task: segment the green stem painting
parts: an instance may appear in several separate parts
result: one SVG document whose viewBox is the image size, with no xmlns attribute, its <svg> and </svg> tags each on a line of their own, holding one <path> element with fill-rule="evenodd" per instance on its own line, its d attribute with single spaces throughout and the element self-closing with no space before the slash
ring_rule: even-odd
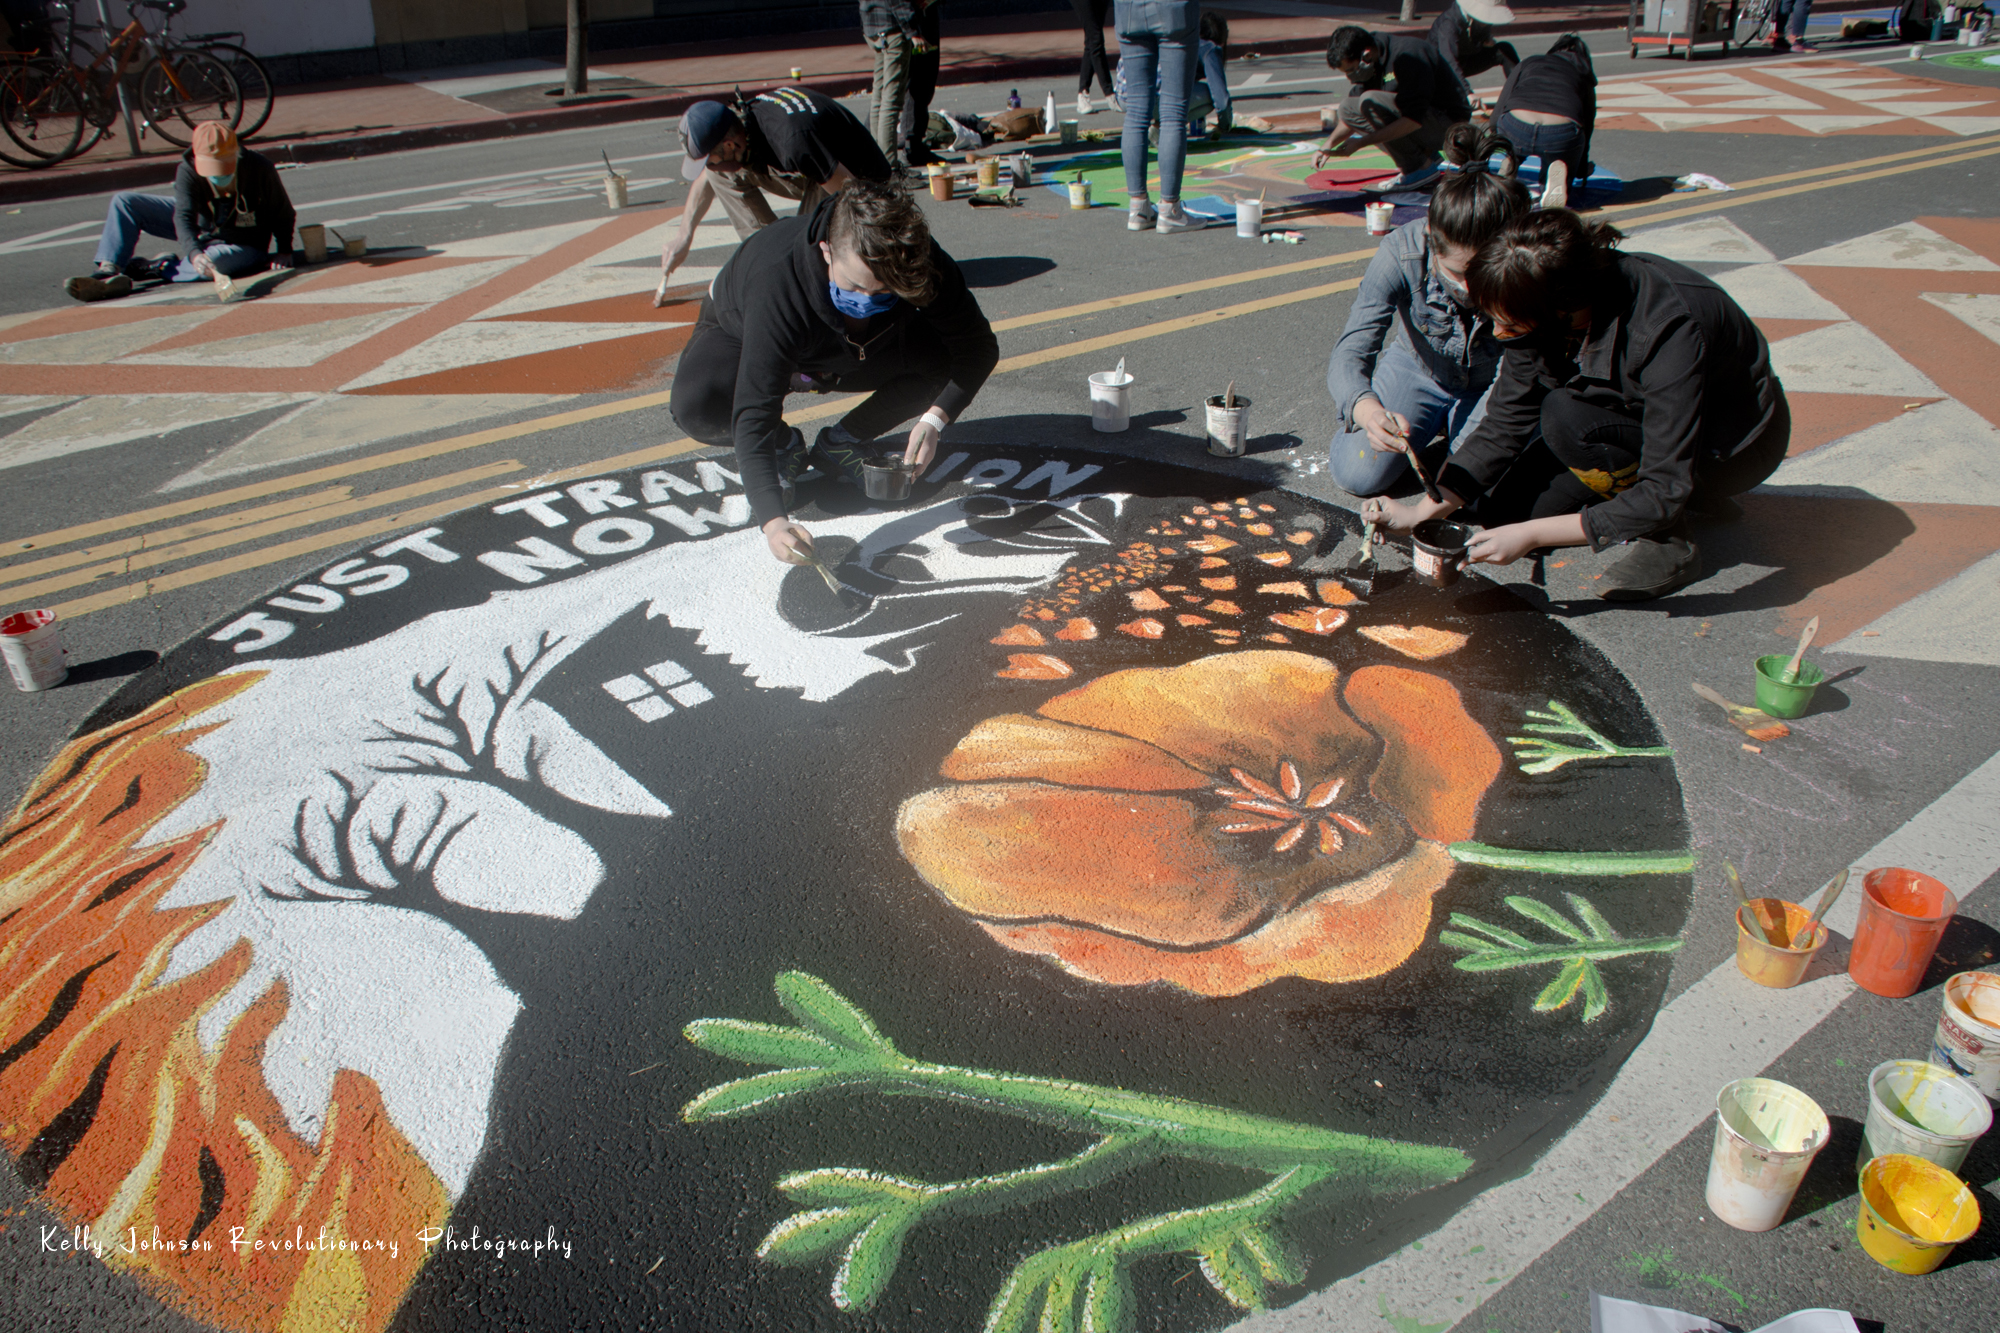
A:
<svg viewBox="0 0 2000 1333">
<path fill-rule="evenodd" d="M 1572 762 L 1612 758 L 1665 757 L 1673 753 L 1667 746 L 1635 747 L 1621 746 L 1584 722 L 1578 714 L 1562 703 L 1551 699 L 1546 710 L 1527 709 L 1522 729 L 1535 735 L 1506 737 L 1513 746 L 1523 774 L 1547 773 Z M 1574 737 L 1587 742 L 1587 748 L 1547 739 L 1554 736 Z"/>
<path fill-rule="evenodd" d="M 1583 1022 L 1592 1022 L 1609 1008 L 1609 997 L 1598 963 L 1637 954 L 1674 952 L 1682 945 L 1675 936 L 1628 940 L 1618 935 L 1592 903 L 1576 894 L 1564 894 L 1579 924 L 1574 924 L 1549 905 L 1523 896 L 1506 897 L 1507 906 L 1563 937 L 1563 943 L 1539 944 L 1509 930 L 1454 911 L 1449 922 L 1478 936 L 1447 930 L 1439 935 L 1440 944 L 1468 953 L 1453 965 L 1467 972 L 1485 972 L 1552 964 L 1561 968 L 1532 1006 L 1537 1013 L 1563 1008 L 1580 993 L 1585 997 Z"/>
<path fill-rule="evenodd" d="M 1336 1190 L 1405 1193 L 1454 1180 L 1472 1165 L 1457 1149 L 1363 1137 L 1157 1094 L 914 1060 L 898 1051 L 867 1015 L 816 977 L 789 971 L 776 978 L 776 996 L 798 1026 L 703 1018 L 687 1026 L 687 1038 L 712 1055 L 779 1068 L 710 1088 L 682 1109 L 689 1122 L 748 1116 L 811 1093 L 840 1089 L 956 1101 L 1095 1138 L 1073 1157 L 989 1176 L 934 1184 L 849 1167 L 800 1172 L 778 1182 L 779 1190 L 800 1209 L 771 1230 L 757 1252 L 769 1262 L 798 1267 L 833 1261 L 832 1300 L 842 1310 L 866 1312 L 879 1300 L 895 1272 L 907 1237 L 919 1225 L 1022 1208 L 1173 1157 L 1237 1167 L 1270 1176 L 1265 1184 L 1240 1197 L 1147 1217 L 1079 1241 L 1042 1250 L 1016 1265 L 988 1311 L 986 1333 L 1057 1329 L 1081 1333 L 1131 1333 L 1139 1321 L 1130 1269 L 1142 1259 L 1177 1253 L 1191 1255 L 1215 1290 L 1240 1309 L 1264 1309 L 1271 1288 L 1302 1283 L 1305 1263 L 1284 1234 L 1289 1217 L 1330 1206 Z"/>
</svg>

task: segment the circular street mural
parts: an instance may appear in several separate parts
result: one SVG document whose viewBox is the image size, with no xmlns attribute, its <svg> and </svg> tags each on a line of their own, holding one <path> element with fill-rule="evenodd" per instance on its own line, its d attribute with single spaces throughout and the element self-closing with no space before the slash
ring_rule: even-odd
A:
<svg viewBox="0 0 2000 1333">
<path fill-rule="evenodd" d="M 349 555 L 184 644 L 114 697 L 49 765 L 0 841 L 0 1131 L 23 1179 L 70 1230 L 59 1235 L 198 1318 L 235 1330 L 602 1326 L 690 1329 L 1216 1329 L 1242 1310 L 1287 1303 L 1388 1253 L 1527 1161 L 1587 1109 L 1649 1025 L 1688 906 L 1689 838 L 1671 758 L 1634 690 L 1598 652 L 1476 577 L 1440 591 L 1405 581 L 1360 597 L 1337 576 L 1357 525 L 1346 511 L 1192 470 L 1066 451 L 949 453 L 896 510 L 824 482 L 803 492 L 820 566 L 771 561 L 731 463 L 693 460 L 539 491 Z"/>
</svg>

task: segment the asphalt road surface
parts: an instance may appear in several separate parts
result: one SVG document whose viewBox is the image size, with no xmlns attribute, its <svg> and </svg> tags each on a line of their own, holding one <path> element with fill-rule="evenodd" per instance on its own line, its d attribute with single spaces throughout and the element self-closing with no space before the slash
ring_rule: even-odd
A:
<svg viewBox="0 0 2000 1333">
<path fill-rule="evenodd" d="M 700 290 L 734 239 L 712 223 L 666 310 L 651 307 L 659 241 L 685 193 L 670 125 L 626 126 L 287 169 L 301 217 L 367 236 L 369 260 L 303 273 L 226 312 L 191 290 L 72 308 L 59 282 L 88 267 L 104 196 L 0 210 L 0 559 L 5 608 L 57 607 L 73 670 L 58 690 L 0 695 L 0 786 L 22 805 L 11 836 L 0 1130 L 19 1169 L 0 1173 L 0 1325 L 45 1328 L 979 1328 L 1017 1263 L 1067 1244 L 1128 1257 L 1130 1328 L 1222 1329 L 1267 1294 L 1244 1328 L 1583 1330 L 1592 1290 L 1754 1328 L 1800 1307 L 1835 1307 L 1889 1331 L 1988 1328 L 2000 1293 L 2000 1145 L 1982 1139 L 1962 1168 L 1989 1220 L 1933 1275 L 1891 1274 L 1858 1248 L 1854 1170 L 1872 1067 L 1928 1052 L 1944 979 L 2000 955 L 2000 470 L 1999 75 L 1870 46 L 1803 59 L 1630 60 L 1603 39 L 1597 162 L 1626 185 L 1607 212 L 1644 249 L 1715 274 L 1765 327 L 1795 410 L 1794 454 L 1733 523 L 1701 530 L 1704 581 L 1656 604 L 1611 605 L 1590 590 L 1615 553 L 1565 552 L 1536 587 L 1525 564 L 1345 606 L 1318 586 L 1353 548 L 1355 502 L 1327 479 L 1326 357 L 1374 243 L 1330 193 L 1272 215 L 1300 244 L 1126 232 L 1117 205 L 1076 212 L 1040 185 L 1014 210 L 926 204 L 1001 335 L 1002 361 L 901 521 L 821 482 L 800 511 L 869 612 L 747 546 L 732 458 L 682 441 L 664 399 Z M 975 746 L 1007 718 L 1140 737 L 1196 769 L 1222 722 L 1259 734 L 1264 831 L 1351 856 L 1316 804 L 1297 719 L 1259 715 L 1274 679 L 1313 688 L 1340 671 L 1338 714 L 1482 780 L 1477 827 L 1414 805 L 1350 818 L 1408 830 L 1391 868 L 1454 842 L 1693 858 L 1634 877 L 1459 866 L 1398 953 L 1278 968 L 1144 920 L 1102 885 L 1175 852 L 1112 806 L 1064 806 L 1049 850 L 1098 908 L 1031 903 L 1013 864 L 926 812 L 979 807 L 978 764 L 1081 788 Z M 1766 992 L 1738 975 L 1725 860 L 1755 893 L 1805 901 L 1840 868 L 1903 865 L 1943 878 L 1961 903 L 1918 993 L 1897 1001 L 1853 989 L 1840 968 L 1861 895 L 1857 878 L 1806 985 Z M 1815 1097 L 1833 1128 L 1782 1228 L 1753 1236 L 1718 1223 L 1703 1199 L 1719 1087 L 1761 1073 Z M 722 1027 L 685 1041 L 695 1019 L 805 1025 L 790 1041 L 877 1059 L 857 1020 L 791 969 L 823 979 L 923 1071 L 893 1088 L 706 1122 L 682 1109 L 747 1073 Z M 1660 951 L 1605 960 L 1608 1011 L 1531 1006 L 1552 971 L 1454 969 L 1447 912 L 1542 937 L 1511 896 L 1581 922 L 1571 894 Z M 1755 657 L 1788 650 L 1811 616 L 1828 681 L 1788 739 L 1749 743 L 1689 682 L 1748 701 Z M 1185 197 L 1309 196 L 1297 131 L 1202 150 Z M 1501 744 L 1552 700 L 1634 750 L 1532 776 Z M 856 1227 L 953 1178 L 989 1182 L 915 1227 L 871 1298 L 868 1261 L 837 1270 Z M 1243 112 L 1306 112 L 1337 92 L 1322 63 L 1302 56 L 1231 64 Z M 1244 458 L 1205 452 L 1201 400 L 1231 381 L 1252 406 Z M 1123 359 L 1136 378 L 1126 434 L 1091 430 L 1084 378 Z M 1299 1184 L 1340 1134 L 1366 1145 L 1357 1189 Z M 1136 1117 L 1210 1116 L 1157 1138 L 1106 1126 L 1116 1087 Z M 232 1252 L 228 1236 L 293 1237 L 350 1247 Z M 630 176 L 631 207 L 607 213 L 599 151 Z M 990 111 L 1001 88 L 943 90 L 940 106 Z M 1004 1097 L 950 1090 L 996 1072 L 1022 1076 Z M 1433 658 L 1392 646 L 1411 627 L 1439 633 Z M 793 399 L 810 432 L 840 400 Z M 155 1225 L 174 1249 L 117 1251 Z M 1694 171 L 1736 188 L 1672 193 Z M 1360 683 L 1425 701 L 1402 714 Z M 1284 893 L 1265 931 L 1303 920 Z"/>
</svg>

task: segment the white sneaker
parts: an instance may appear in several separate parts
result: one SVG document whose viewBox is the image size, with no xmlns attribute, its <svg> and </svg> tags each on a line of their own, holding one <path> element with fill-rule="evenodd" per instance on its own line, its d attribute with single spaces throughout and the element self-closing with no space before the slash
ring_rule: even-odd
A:
<svg viewBox="0 0 2000 1333">
<path fill-rule="evenodd" d="M 1568 171 L 1566 162 L 1558 161 L 1548 164 L 1545 187 L 1540 200 L 1540 207 L 1544 209 L 1566 208 L 1568 196 Z"/>
<path fill-rule="evenodd" d="M 1128 230 L 1136 232 L 1154 228 L 1159 215 L 1148 199 L 1133 199 L 1130 203 L 1128 217 Z"/>
<path fill-rule="evenodd" d="M 1178 200 L 1172 201 L 1162 200 L 1157 219 L 1157 230 L 1162 233 L 1175 232 L 1204 228 L 1209 225 L 1209 220 L 1205 215 L 1189 215 Z"/>
<path fill-rule="evenodd" d="M 1076 107 L 1079 117 L 1088 116 L 1094 113 L 1095 109 L 1090 93 L 1086 90 L 1078 93 Z"/>
</svg>

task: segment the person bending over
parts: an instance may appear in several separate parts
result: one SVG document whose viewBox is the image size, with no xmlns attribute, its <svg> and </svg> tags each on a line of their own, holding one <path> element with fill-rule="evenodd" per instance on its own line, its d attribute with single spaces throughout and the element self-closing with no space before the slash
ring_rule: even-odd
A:
<svg viewBox="0 0 2000 1333">
<path fill-rule="evenodd" d="M 712 202 L 719 199 L 740 239 L 745 239 L 776 220 L 765 194 L 799 201 L 798 213 L 809 214 L 826 195 L 840 191 L 850 180 L 884 181 L 891 177 L 891 166 L 869 131 L 851 112 L 823 94 L 797 88 L 781 88 L 728 106 L 712 101 L 696 102 L 682 114 L 679 131 L 686 156 L 682 175 L 693 183 L 677 227 L 663 248 L 661 280 L 654 297 L 654 306 L 664 306 L 671 275 L 687 259 L 696 230 Z"/>
<path fill-rule="evenodd" d="M 1334 157 L 1345 157 L 1362 148 L 1380 144 L 1398 168 L 1400 175 L 1367 188 L 1381 190 L 1430 188 L 1438 176 L 1438 155 L 1450 126 L 1470 118 L 1470 106 L 1455 73 L 1432 44 L 1420 37 L 1373 33 L 1352 25 L 1336 28 L 1329 42 L 1327 63 L 1350 80 L 1351 87 L 1338 108 L 1338 122 L 1325 147 L 1314 155 L 1315 170 Z"/>
<path fill-rule="evenodd" d="M 1334 346 L 1326 379 L 1342 423 L 1329 448 L 1332 478 L 1348 492 L 1366 497 L 1382 494 L 1404 477 L 1409 450 L 1428 447 L 1430 471 L 1478 425 L 1500 356 L 1490 319 L 1474 307 L 1465 284 L 1465 268 L 1479 248 L 1531 205 L 1521 183 L 1487 170 L 1487 161 L 1501 143 L 1495 134 L 1465 124 L 1453 127 L 1445 152 L 1461 169 L 1438 183 L 1426 217 L 1404 224 L 1384 239 L 1362 280 L 1345 327 Z"/>
<path fill-rule="evenodd" d="M 195 127 L 191 146 L 176 169 L 172 198 L 125 191 L 113 195 L 91 275 L 66 280 L 65 292 L 76 300 L 95 301 L 129 294 L 135 278 L 185 282 L 249 276 L 269 268 L 290 269 L 295 263 L 293 244 L 296 214 L 279 173 L 265 156 L 242 147 L 227 123 L 206 121 Z M 176 241 L 178 255 L 152 260 L 134 258 L 142 233 Z"/>
<path fill-rule="evenodd" d="M 1530 156 L 1541 159 L 1544 187 L 1540 203 L 1545 209 L 1566 207 L 1570 180 L 1581 180 L 1590 174 L 1589 152 L 1596 110 L 1596 78 L 1590 53 L 1580 37 L 1573 33 L 1560 36 L 1547 53 L 1526 58 L 1511 72 L 1495 104 L 1493 127 L 1507 142 L 1507 152 L 1513 168 Z"/>
<path fill-rule="evenodd" d="M 1469 504 L 1482 530 L 1469 545 L 1470 560 L 1503 565 L 1544 547 L 1627 545 L 1627 553 L 1600 577 L 1597 595 L 1612 600 L 1645 600 L 1671 592 L 1701 577 L 1700 553 L 1689 536 L 1688 510 L 1724 517 L 1736 509 L 1727 499 L 1769 478 L 1784 459 L 1790 436 L 1790 411 L 1762 334 L 1739 306 L 1709 278 L 1662 257 L 1614 250 L 1622 235 L 1607 223 L 1586 224 L 1569 210 L 1541 210 L 1515 220 L 1478 251 L 1466 272 L 1474 304 L 1491 316 L 1504 352 L 1484 420 L 1441 471 L 1442 503 L 1368 500 L 1363 517 L 1400 532 Z"/>
<path fill-rule="evenodd" d="M 924 214 L 899 183 L 853 182 L 808 215 L 775 222 L 744 243 L 718 274 L 676 369 L 669 411 L 686 434 L 708 445 L 734 445 L 751 507 L 775 558 L 796 563 L 811 537 L 788 517 L 789 486 L 815 461 L 857 480 L 873 437 L 920 413 L 902 453 L 919 470 L 931 461 L 942 429 L 966 409 L 998 361 L 998 341 L 954 260 L 930 237 Z M 783 399 L 803 383 L 871 395 L 808 446 L 801 432 L 783 421 Z"/>
<path fill-rule="evenodd" d="M 1516 16 L 1503 0 L 1452 0 L 1429 29 L 1426 39 L 1437 49 L 1454 74 L 1463 95 L 1475 110 L 1484 109 L 1481 99 L 1471 90 L 1470 78 L 1499 66 L 1507 76 L 1512 74 L 1520 59 L 1513 44 L 1499 41 L 1492 29 L 1512 23 Z"/>
</svg>

